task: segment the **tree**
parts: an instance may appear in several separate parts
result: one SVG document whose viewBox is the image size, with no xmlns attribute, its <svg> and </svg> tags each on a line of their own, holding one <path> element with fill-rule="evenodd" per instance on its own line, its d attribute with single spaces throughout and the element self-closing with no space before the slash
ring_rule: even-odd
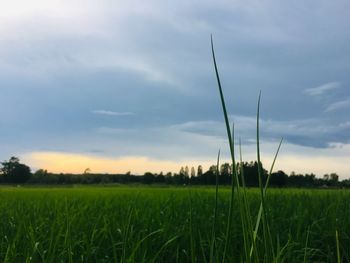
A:
<svg viewBox="0 0 350 263">
<path fill-rule="evenodd" d="M 189 168 L 187 165 L 185 168 L 185 177 L 189 177 L 190 171 L 189 172 Z"/>
<path fill-rule="evenodd" d="M 225 163 L 221 165 L 220 172 L 220 182 L 224 184 L 228 184 L 230 183 L 231 171 L 231 165 L 229 163 Z"/>
<path fill-rule="evenodd" d="M 330 177 L 329 174 L 324 174 L 323 177 L 324 180 L 327 181 L 331 178 Z"/>
<path fill-rule="evenodd" d="M 273 186 L 282 187 L 286 185 L 288 180 L 288 175 L 283 172 L 284 171 L 278 170 L 280 171 L 271 174 L 270 181 L 270 185 Z"/>
<path fill-rule="evenodd" d="M 196 176 L 196 172 L 194 167 L 191 167 L 191 173 L 190 174 L 191 178 Z"/>
<path fill-rule="evenodd" d="M 203 172 L 203 167 L 200 165 L 199 164 L 197 171 L 197 176 L 200 177 L 202 176 Z"/>
<path fill-rule="evenodd" d="M 3 174 L 4 178 L 6 182 L 15 183 L 23 183 L 29 180 L 31 176 L 31 172 L 29 167 L 27 165 L 20 163 L 20 162 L 19 158 L 15 157 L 11 157 L 9 161 L 5 161 L 0 164 L 4 167 L 0 169 Z"/>
<path fill-rule="evenodd" d="M 155 178 L 154 174 L 153 174 L 150 172 L 146 172 L 143 177 L 143 181 L 145 184 L 149 184 L 153 183 Z"/>
<path fill-rule="evenodd" d="M 213 166 L 210 166 L 209 170 L 202 175 L 204 176 L 202 176 L 205 181 L 202 183 L 209 184 L 214 184 L 216 183 L 216 179 L 217 167 L 216 165 L 211 165 Z"/>
<path fill-rule="evenodd" d="M 164 177 L 163 172 L 162 172 L 155 177 L 155 182 L 158 183 L 164 183 L 165 181 L 165 175 Z"/>
<path fill-rule="evenodd" d="M 339 181 L 339 176 L 335 173 L 331 173 L 330 176 L 330 180 L 336 183 Z"/>
<path fill-rule="evenodd" d="M 48 171 L 45 169 L 41 169 L 37 170 L 34 174 L 34 176 L 41 177 L 47 176 L 48 175 Z"/>
<path fill-rule="evenodd" d="M 179 173 L 180 175 L 185 176 L 185 168 L 183 167 L 181 167 Z"/>
<path fill-rule="evenodd" d="M 330 184 L 333 186 L 337 186 L 339 181 L 339 176 L 335 173 L 331 173 L 330 176 Z"/>
</svg>

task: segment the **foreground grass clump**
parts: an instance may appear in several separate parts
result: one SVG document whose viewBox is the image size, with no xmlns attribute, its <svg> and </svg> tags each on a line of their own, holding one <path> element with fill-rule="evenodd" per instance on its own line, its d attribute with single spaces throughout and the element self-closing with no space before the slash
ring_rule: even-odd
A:
<svg viewBox="0 0 350 263">
<path fill-rule="evenodd" d="M 100 187 L 56 188 L 0 188 L 0 262 L 194 262 L 221 262 L 224 251 L 227 225 L 227 214 L 231 192 L 229 188 L 219 189 L 217 207 L 215 203 L 215 188 Z M 282 190 L 270 189 L 266 204 L 271 235 L 274 243 L 282 252 L 279 262 L 337 262 L 337 247 L 335 235 L 336 227 L 339 234 L 339 252 L 343 262 L 349 262 L 350 250 L 349 232 L 350 226 L 350 191 L 337 190 Z M 226 253 L 226 262 L 241 262 L 245 256 L 242 228 L 238 209 L 232 209 L 232 229 Z M 246 193 L 252 215 L 256 215 L 260 205 L 260 194 L 258 189 L 248 189 Z M 258 236 L 256 243 L 257 251 L 264 251 L 263 239 Z M 212 240 L 213 212 L 216 206 L 215 241 Z M 233 201 L 233 208 L 239 207 L 237 197 Z"/>
</svg>

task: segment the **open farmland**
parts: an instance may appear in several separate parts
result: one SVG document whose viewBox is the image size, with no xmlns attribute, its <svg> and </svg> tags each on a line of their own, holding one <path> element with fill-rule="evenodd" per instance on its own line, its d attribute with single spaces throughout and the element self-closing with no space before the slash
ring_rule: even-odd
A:
<svg viewBox="0 0 350 263">
<path fill-rule="evenodd" d="M 0 187 L 0 262 L 194 262 L 222 261 L 230 193 L 229 188 L 219 189 L 215 230 L 215 242 L 211 242 L 215 203 L 215 189 L 200 187 L 132 187 L 120 186 L 108 187 L 97 186 L 93 187 L 32 188 L 8 187 Z M 339 253 L 343 262 L 349 262 L 350 192 L 345 190 L 319 190 L 269 189 L 266 198 L 266 210 L 273 244 L 264 244 L 261 237 L 263 233 L 259 231 L 256 243 L 256 250 L 262 263 L 267 250 L 274 251 L 276 262 L 337 262 L 337 246 L 336 229 L 339 234 Z M 232 229 L 229 239 L 226 262 L 240 262 L 244 257 L 243 237 L 237 199 L 234 199 Z M 247 194 L 252 219 L 256 218 L 260 203 L 258 189 L 248 189 Z"/>
</svg>

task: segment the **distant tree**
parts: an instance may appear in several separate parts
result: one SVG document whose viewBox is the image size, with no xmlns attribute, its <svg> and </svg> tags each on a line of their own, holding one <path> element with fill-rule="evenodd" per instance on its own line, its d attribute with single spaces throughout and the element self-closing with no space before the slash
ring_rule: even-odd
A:
<svg viewBox="0 0 350 263">
<path fill-rule="evenodd" d="M 243 166 L 242 168 L 244 175 L 245 184 L 248 186 L 258 186 L 259 182 L 258 173 L 258 169 L 257 162 L 249 162 L 251 163 L 246 162 L 242 164 Z"/>
<path fill-rule="evenodd" d="M 179 175 L 185 176 L 185 168 L 183 167 L 181 167 L 179 173 Z"/>
<path fill-rule="evenodd" d="M 155 182 L 158 183 L 164 183 L 165 181 L 165 175 L 164 177 L 163 172 L 162 172 L 155 177 Z"/>
<path fill-rule="evenodd" d="M 46 176 L 48 175 L 48 171 L 45 169 L 40 169 L 36 171 L 33 175 L 41 178 L 42 177 Z"/>
<path fill-rule="evenodd" d="M 335 173 L 331 173 L 330 176 L 330 180 L 334 182 L 338 182 L 339 178 L 339 176 Z"/>
<path fill-rule="evenodd" d="M 297 174 L 294 172 L 292 172 L 290 176 L 288 178 L 288 185 L 294 187 L 313 187 L 316 183 L 315 175 L 313 174 L 307 174 L 305 175 L 301 174 Z"/>
<path fill-rule="evenodd" d="M 0 169 L 3 175 L 6 182 L 15 183 L 22 183 L 26 182 L 30 179 L 31 175 L 31 173 L 30 169 L 27 165 L 20 163 L 20 162 L 19 158 L 15 157 L 11 157 L 9 161 L 5 161 L 1 163 L 2 167 L 1 169 Z"/>
<path fill-rule="evenodd" d="M 189 177 L 190 173 L 189 168 L 190 167 L 186 166 L 184 172 L 185 170 L 185 175 L 184 173 L 185 177 Z"/>
<path fill-rule="evenodd" d="M 209 170 L 202 175 L 203 179 L 202 183 L 207 184 L 213 184 L 213 186 L 216 182 L 216 176 L 217 170 L 216 165 L 211 165 L 213 166 L 210 166 Z"/>
<path fill-rule="evenodd" d="M 331 187 L 332 186 L 337 186 L 339 182 L 339 176 L 335 173 L 331 173 L 330 175 L 330 179 L 329 179 Z"/>
<path fill-rule="evenodd" d="M 227 184 L 230 182 L 231 172 L 231 165 L 229 163 L 225 163 L 221 165 L 220 172 L 220 183 Z"/>
<path fill-rule="evenodd" d="M 200 164 L 197 169 L 197 176 L 200 177 L 203 175 L 203 168 Z"/>
<path fill-rule="evenodd" d="M 326 181 L 328 181 L 330 178 L 329 174 L 324 174 L 323 179 Z"/>
<path fill-rule="evenodd" d="M 153 183 L 155 178 L 154 174 L 153 174 L 150 172 L 146 172 L 143 177 L 144 180 L 142 181 L 146 184 L 150 184 Z"/>
<path fill-rule="evenodd" d="M 190 174 L 191 178 L 196 176 L 195 168 L 193 167 L 191 167 L 191 173 Z"/>
<path fill-rule="evenodd" d="M 323 177 L 324 184 L 328 186 L 337 186 L 339 182 L 339 177 L 336 173 L 332 173 L 330 174 L 325 174 Z"/>
<path fill-rule="evenodd" d="M 315 186 L 316 182 L 316 175 L 312 173 L 310 174 L 305 174 L 304 179 L 304 186 L 309 187 L 311 187 Z"/>
<path fill-rule="evenodd" d="M 350 188 L 350 179 L 346 179 L 341 182 L 343 187 L 348 188 Z"/>
<path fill-rule="evenodd" d="M 276 172 L 271 174 L 270 183 L 271 186 L 283 187 L 286 186 L 288 179 L 288 175 L 284 173 L 284 172 L 280 170 L 281 171 Z"/>
<path fill-rule="evenodd" d="M 44 169 L 40 169 L 38 170 L 32 175 L 30 179 L 30 183 L 45 183 L 46 180 L 49 175 L 48 171 Z"/>
<path fill-rule="evenodd" d="M 165 183 L 167 184 L 171 184 L 173 181 L 172 173 L 170 172 L 168 172 L 165 176 Z"/>
<path fill-rule="evenodd" d="M 185 173 L 180 171 L 180 173 L 178 174 L 174 174 L 173 178 L 173 182 L 178 185 L 180 185 L 185 184 L 186 180 Z"/>
</svg>

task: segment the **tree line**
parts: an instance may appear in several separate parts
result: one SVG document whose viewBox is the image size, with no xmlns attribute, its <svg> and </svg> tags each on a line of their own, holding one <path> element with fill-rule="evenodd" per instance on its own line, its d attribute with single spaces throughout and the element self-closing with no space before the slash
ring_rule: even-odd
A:
<svg viewBox="0 0 350 263">
<path fill-rule="evenodd" d="M 0 183 L 7 184 L 21 184 L 25 183 L 32 184 L 102 184 L 115 183 L 126 184 L 130 183 L 151 184 L 186 185 L 216 185 L 216 177 L 218 174 L 218 183 L 221 185 L 228 185 L 231 183 L 232 171 L 232 165 L 225 163 L 220 165 L 219 170 L 216 165 L 211 165 L 206 172 L 200 164 L 197 168 L 185 166 L 181 168 L 178 173 L 155 173 L 147 172 L 142 175 L 134 175 L 129 172 L 122 174 L 101 174 L 91 173 L 88 168 L 81 174 L 50 173 L 46 170 L 41 169 L 33 173 L 28 166 L 20 162 L 19 158 L 12 156 L 9 160 L 1 163 L 0 174 Z M 320 188 L 339 187 L 350 188 L 350 179 L 339 180 L 339 176 L 335 173 L 327 174 L 320 178 L 313 174 L 297 174 L 294 172 L 288 175 L 284 171 L 280 170 L 271 174 L 270 178 L 269 185 L 273 187 L 316 187 Z M 253 162 L 249 162 L 237 163 L 237 167 L 240 183 L 248 187 L 256 187 L 260 184 L 258 175 L 259 163 Z M 262 164 L 259 165 L 262 172 L 262 178 L 264 184 L 268 177 L 268 172 L 264 169 Z"/>
</svg>

